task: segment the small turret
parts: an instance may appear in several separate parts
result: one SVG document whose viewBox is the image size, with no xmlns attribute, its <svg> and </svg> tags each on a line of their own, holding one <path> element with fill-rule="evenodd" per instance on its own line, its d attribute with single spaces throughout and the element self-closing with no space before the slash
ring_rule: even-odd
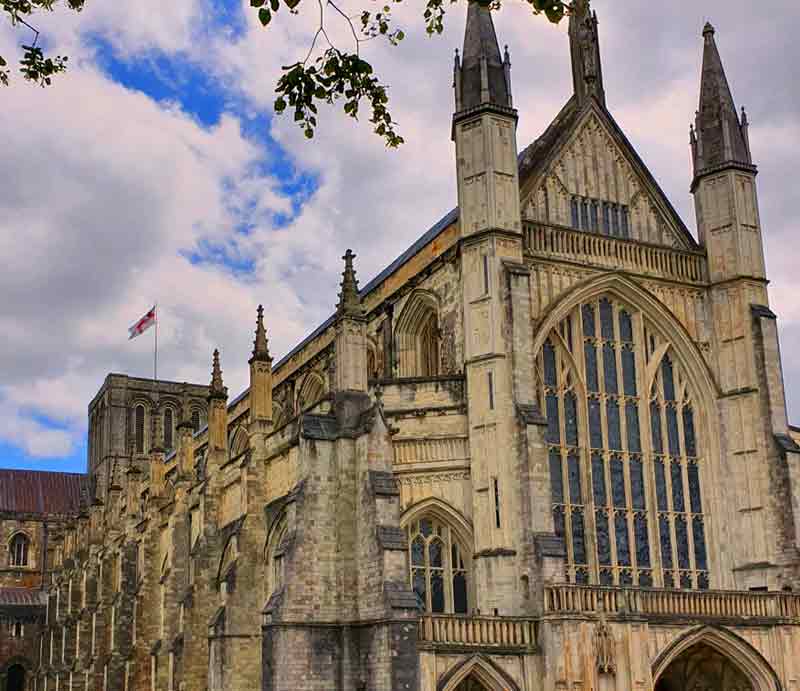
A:
<svg viewBox="0 0 800 691">
<path fill-rule="evenodd" d="M 339 296 L 336 327 L 334 381 L 336 392 L 365 392 L 367 388 L 366 335 L 366 321 L 363 304 L 359 292 L 353 261 L 356 256 L 349 248 L 342 258 L 345 263 Z"/>
<path fill-rule="evenodd" d="M 356 255 L 348 248 L 345 254 L 342 258 L 345 263 L 339 295 L 339 302 L 337 306 L 337 315 L 341 317 L 342 315 L 359 317 L 363 316 L 363 308 L 359 294 L 358 285 L 354 268 L 353 261 Z"/>
<path fill-rule="evenodd" d="M 257 321 L 253 352 L 250 362 L 250 421 L 258 425 L 265 425 L 271 423 L 273 412 L 272 385 L 272 359 L 269 353 L 268 344 L 263 317 L 264 313 L 263 306 L 259 305 L 257 311 Z"/>
</svg>

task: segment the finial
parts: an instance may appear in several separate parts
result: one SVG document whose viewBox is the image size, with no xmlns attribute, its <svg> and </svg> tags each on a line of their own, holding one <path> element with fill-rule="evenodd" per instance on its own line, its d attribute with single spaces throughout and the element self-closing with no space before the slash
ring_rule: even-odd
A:
<svg viewBox="0 0 800 691">
<path fill-rule="evenodd" d="M 693 124 L 690 124 L 690 143 L 695 143 L 696 141 L 696 136 L 695 129 Z"/>
<path fill-rule="evenodd" d="M 210 394 L 212 397 L 225 396 L 227 395 L 227 391 L 223 384 L 221 367 L 220 366 L 219 352 L 216 348 L 213 353 L 212 374 L 210 389 Z"/>
<path fill-rule="evenodd" d="M 506 64 L 510 64 L 510 55 L 507 43 L 504 47 L 504 63 Z"/>
<path fill-rule="evenodd" d="M 268 342 L 264 325 L 263 316 L 263 306 L 259 304 L 257 311 L 257 325 L 255 333 L 254 347 L 251 362 L 256 360 L 263 361 L 271 361 L 268 349 Z"/>
<path fill-rule="evenodd" d="M 339 315 L 357 316 L 363 316 L 363 311 L 359 294 L 358 285 L 353 264 L 353 260 L 356 255 L 348 248 L 345 254 L 342 258 L 345 263 L 345 268 L 342 275 L 341 290 L 339 294 L 339 302 L 337 306 L 337 311 Z"/>
<path fill-rule="evenodd" d="M 715 28 L 711 23 L 707 21 L 704 27 L 702 35 L 707 38 L 715 36 Z"/>
<path fill-rule="evenodd" d="M 742 106 L 741 111 L 741 122 L 742 126 L 747 126 L 749 123 L 747 116 L 746 111 L 744 106 Z"/>
</svg>

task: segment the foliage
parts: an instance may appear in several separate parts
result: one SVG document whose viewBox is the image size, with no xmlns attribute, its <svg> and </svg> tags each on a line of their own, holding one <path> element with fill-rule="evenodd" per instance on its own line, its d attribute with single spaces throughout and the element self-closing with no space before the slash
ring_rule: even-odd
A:
<svg viewBox="0 0 800 691">
<path fill-rule="evenodd" d="M 293 110 L 295 120 L 309 139 L 313 138 L 317 123 L 318 105 L 323 102 L 332 105 L 342 101 L 344 113 L 357 120 L 363 103 L 370 111 L 369 121 L 375 133 L 383 139 L 388 147 L 396 147 L 403 143 L 389 109 L 388 87 L 375 75 L 372 65 L 361 56 L 361 43 L 381 38 L 396 47 L 403 41 L 406 32 L 394 24 L 392 8 L 404 0 L 379 0 L 386 3 L 374 10 L 364 9 L 358 16 L 350 16 L 343 11 L 336 0 L 316 0 L 319 17 L 319 24 L 305 59 L 281 68 L 283 72 L 276 86 L 277 98 L 273 106 L 277 114 Z M 52 77 L 66 69 L 68 59 L 62 56 L 48 57 L 38 44 L 39 32 L 27 21 L 37 13 L 54 11 L 61 0 L 0 0 L 0 12 L 14 25 L 21 25 L 35 34 L 31 44 L 23 44 L 20 71 L 24 79 L 42 86 L 50 86 Z M 467 0 L 425 0 L 423 17 L 426 33 L 431 36 L 443 33 L 447 5 L 464 4 Z M 261 24 L 267 28 L 282 9 L 296 15 L 303 0 L 249 0 Z M 544 14 L 550 22 L 558 23 L 577 3 L 586 4 L 587 0 L 524 0 L 535 14 Z M 328 37 L 326 22 L 328 12 L 347 24 L 352 36 L 352 45 L 345 49 L 335 46 Z M 10 73 L 7 60 L 0 56 L 0 84 L 8 86 Z M 63 0 L 68 9 L 80 12 L 85 0 Z M 502 0 L 478 0 L 495 11 L 501 8 Z M 359 0 L 366 4 L 376 0 Z M 306 6 L 311 6 L 311 0 L 305 0 Z"/>
</svg>

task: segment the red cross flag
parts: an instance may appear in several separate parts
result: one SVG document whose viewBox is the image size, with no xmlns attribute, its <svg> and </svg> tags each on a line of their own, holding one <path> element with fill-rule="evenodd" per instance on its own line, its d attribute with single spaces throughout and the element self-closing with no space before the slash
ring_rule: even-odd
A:
<svg viewBox="0 0 800 691">
<path fill-rule="evenodd" d="M 154 305 L 150 310 L 133 325 L 129 329 L 129 340 L 132 339 L 141 334 L 156 323 L 156 308 Z"/>
</svg>

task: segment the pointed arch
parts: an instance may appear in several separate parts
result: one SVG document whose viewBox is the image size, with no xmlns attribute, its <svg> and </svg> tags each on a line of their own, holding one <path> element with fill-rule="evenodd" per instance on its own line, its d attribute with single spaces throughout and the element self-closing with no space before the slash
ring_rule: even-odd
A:
<svg viewBox="0 0 800 691">
<path fill-rule="evenodd" d="M 696 645 L 703 644 L 713 649 L 728 659 L 751 681 L 754 691 L 781 691 L 782 687 L 776 672 L 760 652 L 747 641 L 729 629 L 704 625 L 691 630 L 668 645 L 657 657 L 651 665 L 652 677 L 655 684 L 673 662 Z"/>
<path fill-rule="evenodd" d="M 406 509 L 401 516 L 400 523 L 401 527 L 405 528 L 412 522 L 425 515 L 429 515 L 451 526 L 456 533 L 459 541 L 471 547 L 474 543 L 472 523 L 459 510 L 447 502 L 436 497 L 429 497 L 414 504 Z"/>
<path fill-rule="evenodd" d="M 488 691 L 520 691 L 518 684 L 503 670 L 489 658 L 481 654 L 476 654 L 457 665 L 444 674 L 437 685 L 437 691 L 455 691 L 462 682 L 472 678 L 484 685 Z"/>
<path fill-rule="evenodd" d="M 243 426 L 239 425 L 233 431 L 230 436 L 229 442 L 230 458 L 234 459 L 248 451 L 249 447 L 249 435 Z"/>
<path fill-rule="evenodd" d="M 311 370 L 304 377 L 298 391 L 296 399 L 296 412 L 301 413 L 305 410 L 319 401 L 325 395 L 325 383 L 323 377 L 315 371 Z"/>
<path fill-rule="evenodd" d="M 12 567 L 26 567 L 31 565 L 31 557 L 30 552 L 31 540 L 27 533 L 21 530 L 18 530 L 13 533 L 8 542 L 9 557 L 8 558 L 8 565 Z"/>
<path fill-rule="evenodd" d="M 417 289 L 411 293 L 397 321 L 395 333 L 398 373 L 400 377 L 427 377 L 439 375 L 439 327 L 438 318 L 439 306 L 437 297 L 429 291 Z"/>
</svg>

